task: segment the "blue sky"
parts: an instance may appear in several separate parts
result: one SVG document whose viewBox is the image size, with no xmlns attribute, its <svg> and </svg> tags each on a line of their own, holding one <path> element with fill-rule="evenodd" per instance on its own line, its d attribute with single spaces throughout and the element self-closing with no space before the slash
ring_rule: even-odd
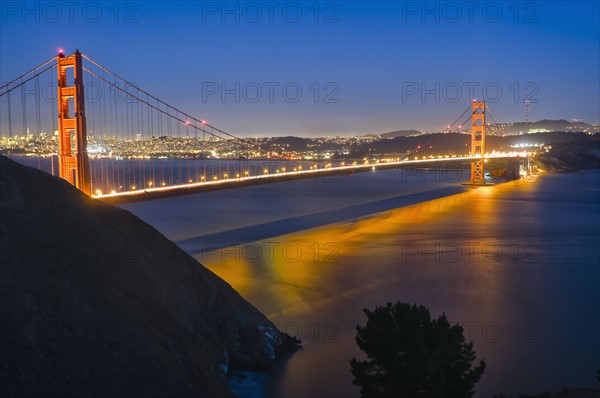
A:
<svg viewBox="0 0 600 398">
<path fill-rule="evenodd" d="M 398 129 L 441 130 L 463 112 L 471 97 L 487 99 L 495 121 L 523 121 L 525 98 L 532 100 L 530 111 L 532 120 L 581 118 L 594 124 L 600 120 L 600 9 L 597 1 L 571 2 L 502 2 L 488 1 L 460 2 L 362 2 L 356 1 L 318 2 L 275 1 L 271 2 L 75 2 L 2 2 L 0 12 L 0 80 L 8 81 L 54 55 L 59 47 L 70 53 L 76 49 L 167 102 L 237 135 L 341 135 L 385 132 Z"/>
</svg>

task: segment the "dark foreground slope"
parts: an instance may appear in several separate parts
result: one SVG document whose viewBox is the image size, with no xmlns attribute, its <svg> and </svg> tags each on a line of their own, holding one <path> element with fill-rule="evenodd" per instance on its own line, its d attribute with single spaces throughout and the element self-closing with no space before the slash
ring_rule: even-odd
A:
<svg viewBox="0 0 600 398">
<path fill-rule="evenodd" d="M 0 396 L 74 396 L 78 397 L 167 396 L 231 396 L 224 383 L 229 368 L 263 368 L 272 365 L 274 356 L 289 339 L 227 284 L 205 268 L 150 226 L 128 212 L 88 198 L 62 180 L 19 165 L 0 155 L 0 363 Z"/>
</svg>

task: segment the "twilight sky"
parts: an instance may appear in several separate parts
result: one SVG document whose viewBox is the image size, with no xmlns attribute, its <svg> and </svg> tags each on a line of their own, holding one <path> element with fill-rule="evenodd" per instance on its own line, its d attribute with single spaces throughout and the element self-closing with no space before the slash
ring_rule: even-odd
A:
<svg viewBox="0 0 600 398">
<path fill-rule="evenodd" d="M 55 55 L 60 47 L 68 54 L 76 49 L 165 101 L 236 135 L 343 135 L 386 132 L 401 129 L 440 131 L 462 113 L 472 98 L 487 99 L 496 122 L 524 120 L 524 100 L 529 98 L 531 120 L 581 118 L 590 123 L 600 122 L 600 9 L 598 1 L 566 2 L 459 1 L 450 2 L 392 1 L 375 2 L 343 1 L 331 2 L 297 1 L 232 2 L 211 1 L 151 2 L 39 2 L 1 1 L 0 8 L 0 81 L 6 82 Z"/>
</svg>

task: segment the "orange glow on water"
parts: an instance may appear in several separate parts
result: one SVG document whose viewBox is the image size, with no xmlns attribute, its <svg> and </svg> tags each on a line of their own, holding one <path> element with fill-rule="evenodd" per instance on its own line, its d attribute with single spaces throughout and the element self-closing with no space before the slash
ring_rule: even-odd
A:
<svg viewBox="0 0 600 398">
<path fill-rule="evenodd" d="M 313 298 L 323 292 L 313 292 L 313 287 L 334 280 L 364 276 L 364 283 L 368 283 L 369 267 L 345 267 L 356 262 L 364 264 L 363 255 L 372 251 L 379 245 L 394 246 L 394 242 L 422 238 L 422 231 L 435 229 L 436 223 L 457 217 L 457 222 L 462 222 L 457 214 L 476 212 L 478 216 L 472 226 L 474 243 L 483 238 L 489 243 L 496 216 L 493 207 L 494 199 L 504 193 L 527 184 L 517 183 L 508 183 L 500 185 L 470 188 L 466 192 L 376 214 L 360 219 L 329 225 L 202 254 L 195 257 L 271 317 L 283 313 L 307 313 L 314 305 Z M 335 292 L 335 296 L 352 293 L 346 292 Z M 323 303 L 328 299 L 322 297 L 318 302 Z M 398 253 L 389 253 L 392 257 Z M 411 236 L 413 230 L 417 235 Z M 488 280 L 493 285 L 495 281 Z"/>
</svg>

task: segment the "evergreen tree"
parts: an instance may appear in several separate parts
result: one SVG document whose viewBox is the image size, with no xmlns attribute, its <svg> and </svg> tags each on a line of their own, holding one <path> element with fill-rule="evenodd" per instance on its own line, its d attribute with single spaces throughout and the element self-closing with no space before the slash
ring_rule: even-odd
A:
<svg viewBox="0 0 600 398">
<path fill-rule="evenodd" d="M 432 320 L 428 308 L 399 302 L 381 307 L 376 307 L 374 311 L 363 309 L 368 318 L 365 327 L 357 325 L 356 341 L 360 349 L 364 351 L 368 359 L 362 361 L 354 358 L 350 361 L 354 384 L 361 387 L 362 398 L 391 397 L 397 398 L 434 397 L 446 397 L 459 398 L 472 396 L 474 386 L 482 376 L 486 366 L 483 359 L 475 368 L 472 364 L 476 357 L 472 342 L 466 343 L 463 334 L 463 329 L 459 324 L 451 325 L 444 314 Z"/>
</svg>

